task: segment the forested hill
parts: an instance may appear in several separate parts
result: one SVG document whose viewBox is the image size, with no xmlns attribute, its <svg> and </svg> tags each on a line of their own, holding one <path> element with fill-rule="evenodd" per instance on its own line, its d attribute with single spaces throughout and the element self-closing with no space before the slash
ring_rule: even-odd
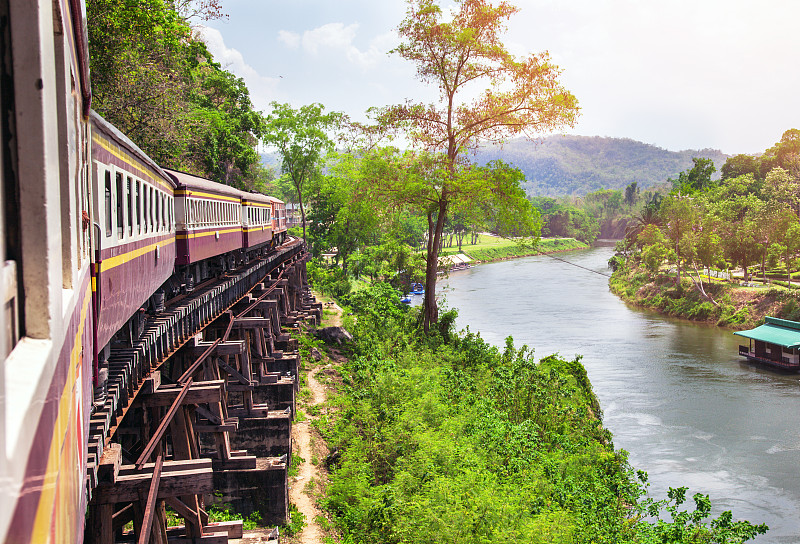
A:
<svg viewBox="0 0 800 544">
<path fill-rule="evenodd" d="M 711 158 L 719 171 L 727 156 L 718 150 L 709 149 L 674 152 L 630 139 L 602 137 L 571 136 L 557 135 L 538 141 L 515 139 L 501 147 L 490 146 L 480 149 L 473 159 L 482 164 L 497 158 L 518 167 L 524 172 L 527 181 L 523 186 L 530 196 L 582 195 L 602 188 L 611 189 L 622 189 L 636 181 L 641 188 L 652 187 L 692 167 L 692 157 Z"/>
</svg>

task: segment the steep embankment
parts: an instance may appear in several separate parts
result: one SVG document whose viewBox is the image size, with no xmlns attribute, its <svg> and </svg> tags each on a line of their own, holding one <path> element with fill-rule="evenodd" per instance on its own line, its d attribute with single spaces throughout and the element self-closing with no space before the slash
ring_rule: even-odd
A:
<svg viewBox="0 0 800 544">
<path fill-rule="evenodd" d="M 727 283 L 704 283 L 703 287 L 710 298 L 704 296 L 685 278 L 681 290 L 677 288 L 674 276 L 660 274 L 654 276 L 635 266 L 627 265 L 616 270 L 608 283 L 611 291 L 627 302 L 642 307 L 654 310 L 667 315 L 739 330 L 754 327 L 761 323 L 766 315 L 800 321 L 800 293 L 796 290 L 773 286 L 746 287 Z"/>
</svg>

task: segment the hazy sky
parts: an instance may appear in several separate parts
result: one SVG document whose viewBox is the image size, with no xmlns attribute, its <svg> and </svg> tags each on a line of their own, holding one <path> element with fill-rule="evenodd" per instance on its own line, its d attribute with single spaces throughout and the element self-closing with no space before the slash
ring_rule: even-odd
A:
<svg viewBox="0 0 800 544">
<path fill-rule="evenodd" d="M 504 43 L 517 55 L 547 50 L 562 70 L 562 82 L 577 98 L 582 110 L 577 126 L 567 133 L 631 138 L 672 150 L 714 148 L 730 154 L 760 152 L 774 144 L 785 130 L 800 127 L 800 0 L 517 0 L 520 12 L 511 19 Z M 363 120 L 366 108 L 403 102 L 407 98 L 433 100 L 433 90 L 416 81 L 414 65 L 388 52 L 399 42 L 395 30 L 407 11 L 404 0 L 222 0 L 228 19 L 205 23 L 204 35 L 215 58 L 230 70 L 245 79 L 256 107 L 268 113 L 270 101 L 289 102 L 295 107 L 315 101 Z"/>
</svg>

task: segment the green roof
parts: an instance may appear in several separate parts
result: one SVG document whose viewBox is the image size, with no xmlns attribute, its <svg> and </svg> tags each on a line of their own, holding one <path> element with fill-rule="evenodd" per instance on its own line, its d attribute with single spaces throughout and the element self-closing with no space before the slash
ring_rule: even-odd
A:
<svg viewBox="0 0 800 544">
<path fill-rule="evenodd" d="M 800 323 L 771 317 L 765 317 L 765 324 L 751 330 L 735 332 L 734 334 L 748 338 L 782 346 L 788 348 L 795 348 L 800 347 Z"/>
</svg>

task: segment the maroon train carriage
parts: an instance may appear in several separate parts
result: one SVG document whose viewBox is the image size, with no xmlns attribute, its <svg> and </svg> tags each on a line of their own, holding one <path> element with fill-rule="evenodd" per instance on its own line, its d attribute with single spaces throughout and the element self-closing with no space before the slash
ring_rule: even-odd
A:
<svg viewBox="0 0 800 544">
<path fill-rule="evenodd" d="M 176 263 L 182 280 L 190 289 L 192 285 L 236 266 L 238 260 L 243 257 L 242 242 L 241 191 L 232 187 L 216 183 L 209 180 L 179 171 L 165 170 L 178 185 L 176 192 L 176 244 L 177 250 Z"/>
<path fill-rule="evenodd" d="M 243 247 L 249 251 L 262 247 L 274 247 L 272 212 L 274 198 L 255 192 L 250 193 L 242 193 L 242 219 Z"/>
<path fill-rule="evenodd" d="M 273 229 L 273 235 L 276 240 L 276 244 L 281 244 L 285 241 L 286 237 L 287 228 L 286 207 L 284 202 L 274 197 L 267 197 L 272 201 Z"/>
<path fill-rule="evenodd" d="M 125 136 L 96 113 L 91 112 L 92 136 L 95 236 L 96 241 L 95 286 L 95 306 L 98 316 L 96 345 L 98 349 L 107 345 L 117 331 L 127 334 L 137 334 L 124 325 L 133 323 L 130 319 L 139 309 L 155 302 L 149 300 L 153 295 L 164 296 L 160 288 L 173 274 L 176 257 L 174 199 L 175 183 L 160 167 Z"/>
</svg>

